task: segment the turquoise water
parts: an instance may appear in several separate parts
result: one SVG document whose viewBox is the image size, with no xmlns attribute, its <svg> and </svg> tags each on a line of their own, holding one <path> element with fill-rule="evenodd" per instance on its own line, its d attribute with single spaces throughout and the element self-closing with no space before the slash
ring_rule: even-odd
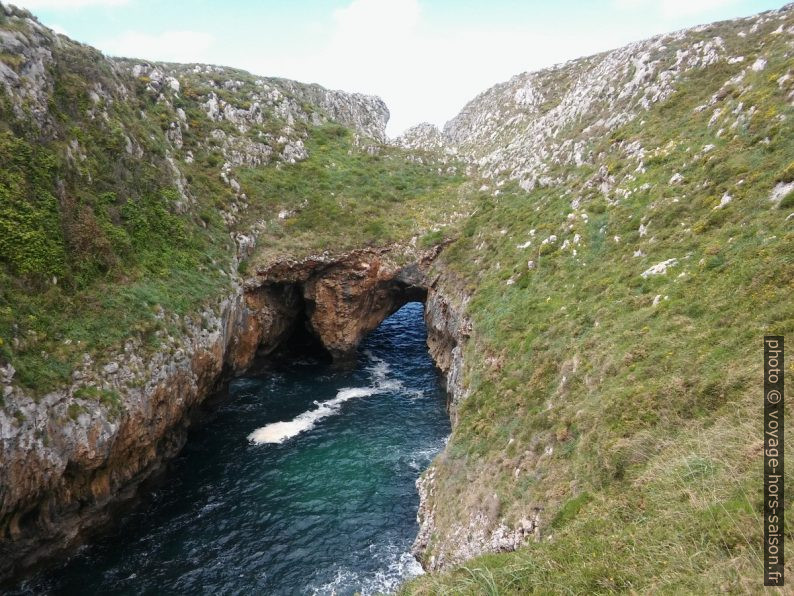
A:
<svg viewBox="0 0 794 596">
<path fill-rule="evenodd" d="M 150 493 L 109 535 L 86 547 L 64 564 L 28 582 L 26 590 L 62 594 L 353 594 L 393 590 L 402 580 L 422 571 L 408 552 L 417 531 L 415 479 L 443 446 L 450 429 L 443 392 L 426 348 L 421 304 L 411 303 L 387 320 L 363 342 L 355 371 L 339 372 L 311 360 L 293 362 L 262 375 L 237 379 L 211 419 L 192 432 L 189 442 L 170 470 L 165 483 Z M 283 442 L 255 443 L 251 434 L 264 428 L 258 437 Z M 293 421 L 287 425 L 267 425 Z"/>
</svg>

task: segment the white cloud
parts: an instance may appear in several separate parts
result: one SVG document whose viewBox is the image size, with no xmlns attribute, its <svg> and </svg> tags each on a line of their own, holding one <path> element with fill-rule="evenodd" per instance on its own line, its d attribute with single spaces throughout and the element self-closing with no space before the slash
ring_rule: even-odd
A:
<svg viewBox="0 0 794 596">
<path fill-rule="evenodd" d="M 516 74 L 605 49 L 616 43 L 630 41 L 599 32 L 583 34 L 579 31 L 569 31 L 562 34 L 544 30 L 532 25 L 512 29 L 473 25 L 467 29 L 439 26 L 430 27 L 418 0 L 353 0 L 347 6 L 332 13 L 315 36 L 314 43 L 290 54 L 247 53 L 251 57 L 241 61 L 239 56 L 225 55 L 222 60 L 261 75 L 283 76 L 328 87 L 379 95 L 392 111 L 388 131 L 392 136 L 423 120 L 442 125 L 456 114 L 465 103 L 487 88 Z"/>
<path fill-rule="evenodd" d="M 212 35 L 204 32 L 184 30 L 171 30 L 156 34 L 152 34 L 133 31 L 129 31 L 117 37 L 100 41 L 95 45 L 105 53 L 113 56 L 143 58 L 151 60 L 178 62 L 211 62 L 210 50 L 215 40 Z"/>
<path fill-rule="evenodd" d="M 350 5 L 334 11 L 333 17 L 336 28 L 335 34 L 338 42 L 355 44 L 360 41 L 380 41 L 393 40 L 399 36 L 411 32 L 419 22 L 421 12 L 418 0 L 353 0 Z"/>
<path fill-rule="evenodd" d="M 49 9 L 49 10 L 58 9 L 68 10 L 77 8 L 103 6 L 118 6 L 127 4 L 129 0 L 12 0 L 11 3 L 30 10 Z"/>
<path fill-rule="evenodd" d="M 680 17 L 686 17 L 704 13 L 737 4 L 739 0 L 615 0 L 615 4 L 618 8 L 639 9 L 651 11 L 661 15 L 667 19 L 674 19 Z"/>
<path fill-rule="evenodd" d="M 390 128 L 404 128 L 416 122 L 414 110 L 405 110 L 406 96 L 415 96 L 428 82 L 421 64 L 421 55 L 428 51 L 426 37 L 419 32 L 422 18 L 419 0 L 354 0 L 346 6 L 332 12 L 323 22 L 313 21 L 310 26 L 317 43 L 299 53 L 278 56 L 253 53 L 248 61 L 235 64 L 259 74 L 283 76 L 303 81 L 319 83 L 327 87 L 376 94 L 382 97 L 392 111 L 392 124 Z M 398 114 L 408 119 L 402 122 Z M 425 56 L 432 62 L 432 56 Z"/>
</svg>

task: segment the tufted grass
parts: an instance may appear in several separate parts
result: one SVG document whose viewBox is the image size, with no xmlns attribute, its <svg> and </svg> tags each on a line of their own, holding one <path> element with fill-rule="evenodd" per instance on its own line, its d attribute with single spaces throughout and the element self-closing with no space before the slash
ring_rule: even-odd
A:
<svg viewBox="0 0 794 596">
<path fill-rule="evenodd" d="M 444 229 L 461 217 L 466 205 L 467 195 L 461 191 L 464 180 L 459 166 L 441 166 L 431 159 L 424 162 L 415 161 L 404 150 L 375 144 L 369 145 L 375 153 L 355 145 L 352 132 L 340 125 L 328 124 L 313 131 L 306 145 L 310 157 L 304 161 L 279 167 L 243 169 L 238 173 L 244 190 L 252 199 L 251 218 L 286 210 L 292 214 L 273 228 L 273 234 L 264 238 L 257 259 L 261 263 L 280 255 L 298 256 L 326 250 L 338 251 L 365 246 L 382 246 L 398 242 L 428 247 L 425 235 L 430 234 L 434 243 L 444 240 Z"/>
<path fill-rule="evenodd" d="M 496 500 L 500 517 L 513 524 L 541 507 L 541 539 L 513 553 L 482 556 L 444 573 L 423 575 L 403 588 L 404 594 L 663 593 L 762 593 L 762 449 L 760 392 L 763 336 L 794 334 L 794 225 L 785 219 L 792 210 L 769 202 L 773 186 L 789 176 L 794 158 L 794 109 L 785 98 L 791 87 L 776 83 L 792 67 L 783 40 L 772 38 L 762 50 L 770 62 L 762 72 L 747 72 L 744 89 L 734 89 L 722 101 L 723 119 L 708 127 L 713 108 L 696 113 L 734 72 L 718 64 L 680 81 L 673 97 L 587 149 L 601 157 L 597 165 L 550 172 L 566 180 L 565 187 L 540 188 L 528 193 L 507 184 L 498 197 L 482 194 L 474 216 L 462 226 L 459 239 L 444 252 L 445 265 L 464 278 L 473 296 L 470 307 L 475 332 L 467 347 L 469 397 L 460 406 L 458 423 L 446 452 L 436 461 L 436 541 L 453 533 L 473 510 L 487 511 Z M 602 163 L 630 196 L 607 195 L 584 185 Z M 644 172 L 635 172 L 638 163 L 624 149 L 634 140 L 647 149 Z M 642 278 L 643 270 L 673 257 L 679 262 L 664 275 Z M 738 103 L 757 108 L 752 117 L 732 128 Z M 561 243 L 579 233 L 580 245 L 562 249 Z M 787 543 L 791 549 L 794 519 L 787 519 Z M 668 184 L 674 172 L 685 177 L 681 186 Z M 731 194 L 732 202 L 718 209 L 723 194 Z M 578 211 L 570 206 L 574 197 L 582 197 Z M 541 245 L 553 233 L 558 242 Z M 432 541 L 427 557 L 439 552 Z M 516 248 L 531 238 L 530 248 Z M 640 223 L 649 227 L 641 238 Z"/>
<path fill-rule="evenodd" d="M 225 76 L 242 79 L 245 93 L 256 89 L 254 76 L 228 69 L 208 80 L 181 66 L 184 87 L 171 105 L 148 91 L 144 80 L 126 80 L 127 94 L 116 93 L 119 72 L 94 49 L 64 40 L 54 45 L 50 72 L 53 88 L 47 103 L 50 130 L 40 135 L 29 105 L 11 106 L 10 98 L 0 92 L 0 365 L 10 362 L 17 370 L 15 380 L 36 396 L 70 382 L 72 372 L 86 353 L 103 362 L 130 337 L 142 338 L 145 351 L 156 348 L 162 335 L 179 331 L 154 315 L 161 310 L 181 318 L 214 304 L 231 288 L 233 277 L 253 270 L 248 262 L 230 271 L 236 247 L 230 236 L 260 221 L 268 222 L 260 237 L 261 258 L 408 240 L 444 219 L 442 211 L 452 204 L 462 177 L 440 171 L 434 163 L 418 163 L 405 153 L 374 144 L 375 156 L 355 144 L 352 133 L 339 125 L 315 126 L 298 120 L 293 127 L 306 138 L 310 159 L 292 166 L 278 163 L 231 173 L 242 181 L 251 203 L 235 224 L 226 224 L 220 214 L 235 198 L 219 175 L 224 161 L 211 133 L 242 134 L 229 122 L 210 121 L 201 103 L 203 95 L 212 91 L 241 108 L 246 106 L 245 94 L 221 88 Z M 271 109 L 248 134 L 255 140 L 268 139 L 275 149 L 285 124 Z M 184 109 L 189 124 L 181 151 L 167 142 L 165 133 L 178 118 L 176 108 Z M 181 164 L 190 196 L 186 200 L 177 189 L 169 158 Z M 0 27 L 31 33 L 26 21 L 13 17 L 4 19 Z M 280 209 L 296 210 L 296 216 L 282 222 L 276 217 Z M 270 80 L 290 98 L 289 84 Z M 105 90 L 109 97 L 91 96 L 94 89 Z M 17 63 L 22 57 L 3 57 L 4 63 Z M 196 157 L 190 164 L 186 158 L 188 150 Z M 305 104 L 308 113 L 317 109 Z"/>
</svg>

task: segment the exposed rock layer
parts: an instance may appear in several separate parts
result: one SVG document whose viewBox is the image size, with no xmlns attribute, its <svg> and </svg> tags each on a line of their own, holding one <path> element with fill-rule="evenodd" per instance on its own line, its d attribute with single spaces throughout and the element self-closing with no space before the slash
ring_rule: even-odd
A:
<svg viewBox="0 0 794 596">
<path fill-rule="evenodd" d="M 337 360 L 349 358 L 364 335 L 409 300 L 424 300 L 427 291 L 424 274 L 438 251 L 426 252 L 406 267 L 399 264 L 388 249 L 367 249 L 336 257 L 325 255 L 297 261 L 281 261 L 263 270 L 221 303 L 217 312 L 206 310 L 201 317 L 184 319 L 185 335 L 143 361 L 139 346 L 131 341 L 110 365 L 99 367 L 88 361 L 76 375 L 74 385 L 35 400 L 17 391 L 10 397 L 25 419 L 12 418 L 0 410 L 0 547 L 0 578 L 8 577 L 80 541 L 85 532 L 107 520 L 110 505 L 131 496 L 139 485 L 182 448 L 193 410 L 231 376 L 247 369 L 257 353 L 271 353 L 302 323 Z M 103 388 L 99 397 L 80 393 L 86 385 Z"/>
<path fill-rule="evenodd" d="M 596 165 L 600 157 L 593 149 L 595 140 L 602 138 L 646 113 L 654 106 L 672 97 L 681 81 L 717 64 L 732 65 L 739 72 L 726 79 L 726 89 L 739 83 L 748 71 L 765 69 L 766 36 L 794 36 L 790 22 L 794 3 L 788 3 L 780 9 L 726 22 L 719 35 L 715 31 L 717 24 L 699 26 L 638 41 L 617 49 L 577 59 L 534 72 L 522 73 L 479 94 L 440 130 L 426 122 L 407 130 L 395 142 L 404 148 L 451 153 L 476 165 L 479 173 L 499 184 L 512 179 L 527 191 L 538 187 L 565 186 L 566 181 L 551 174 L 556 167 L 573 168 L 585 164 Z M 697 110 L 715 110 L 715 122 L 725 110 L 719 106 L 727 91 Z M 627 145 L 626 152 L 643 167 L 644 147 Z M 794 92 L 789 83 L 790 75 L 775 84 L 787 94 L 788 102 L 794 102 Z M 755 61 L 745 60 L 744 52 L 759 52 Z"/>
<path fill-rule="evenodd" d="M 412 548 L 413 553 L 427 570 L 439 570 L 458 564 L 483 553 L 515 550 L 528 540 L 539 536 L 540 510 L 532 510 L 512 527 L 501 520 L 494 519 L 478 508 L 455 512 L 456 521 L 452 530 L 437 522 L 437 508 L 445 505 L 444 495 L 437 485 L 438 468 L 445 465 L 445 457 L 443 453 L 417 481 L 420 504 L 417 516 L 420 528 Z M 474 331 L 466 310 L 470 296 L 464 283 L 440 261 L 436 261 L 427 276 L 428 289 L 425 310 L 429 353 L 444 376 L 448 396 L 448 407 L 454 430 L 459 418 L 458 409 L 468 394 L 465 378 L 467 363 L 464 359 L 466 345 Z"/>
<path fill-rule="evenodd" d="M 454 425 L 457 420 L 457 407 L 466 395 L 463 380 L 463 348 L 472 331 L 471 323 L 465 313 L 469 298 L 468 294 L 448 270 L 436 266 L 428 276 L 428 290 L 425 308 L 425 317 L 427 332 L 427 341 L 429 352 L 436 365 L 443 374 L 448 396 L 448 408 Z"/>
<path fill-rule="evenodd" d="M 268 285 L 293 285 L 299 287 L 305 304 L 309 329 L 336 360 L 349 360 L 355 353 L 355 349 L 363 337 L 404 304 L 410 301 L 424 301 L 426 294 L 423 272 L 438 252 L 432 251 L 420 256 L 418 261 L 404 267 L 397 264 L 390 255 L 391 248 L 355 250 L 341 258 L 322 256 L 296 261 L 279 262 L 259 272 L 258 276 Z"/>
</svg>

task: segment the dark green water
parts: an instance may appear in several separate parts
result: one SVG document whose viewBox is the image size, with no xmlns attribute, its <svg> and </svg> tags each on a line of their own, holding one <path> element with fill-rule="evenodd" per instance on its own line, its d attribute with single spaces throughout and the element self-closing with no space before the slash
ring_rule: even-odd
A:
<svg viewBox="0 0 794 596">
<path fill-rule="evenodd" d="M 58 594 L 348 594 L 393 590 L 401 581 L 422 571 L 408 552 L 417 531 L 415 479 L 443 446 L 450 429 L 443 392 L 427 352 L 421 304 L 409 304 L 381 325 L 362 345 L 356 370 L 339 373 L 313 361 L 296 362 L 264 375 L 237 379 L 212 419 L 196 429 L 163 485 L 151 493 L 111 534 L 84 548 L 63 565 L 32 579 L 22 590 Z M 294 434 L 280 443 L 254 443 L 249 435 L 264 426 L 271 439 Z M 292 424 L 266 427 L 284 420 Z"/>
</svg>

